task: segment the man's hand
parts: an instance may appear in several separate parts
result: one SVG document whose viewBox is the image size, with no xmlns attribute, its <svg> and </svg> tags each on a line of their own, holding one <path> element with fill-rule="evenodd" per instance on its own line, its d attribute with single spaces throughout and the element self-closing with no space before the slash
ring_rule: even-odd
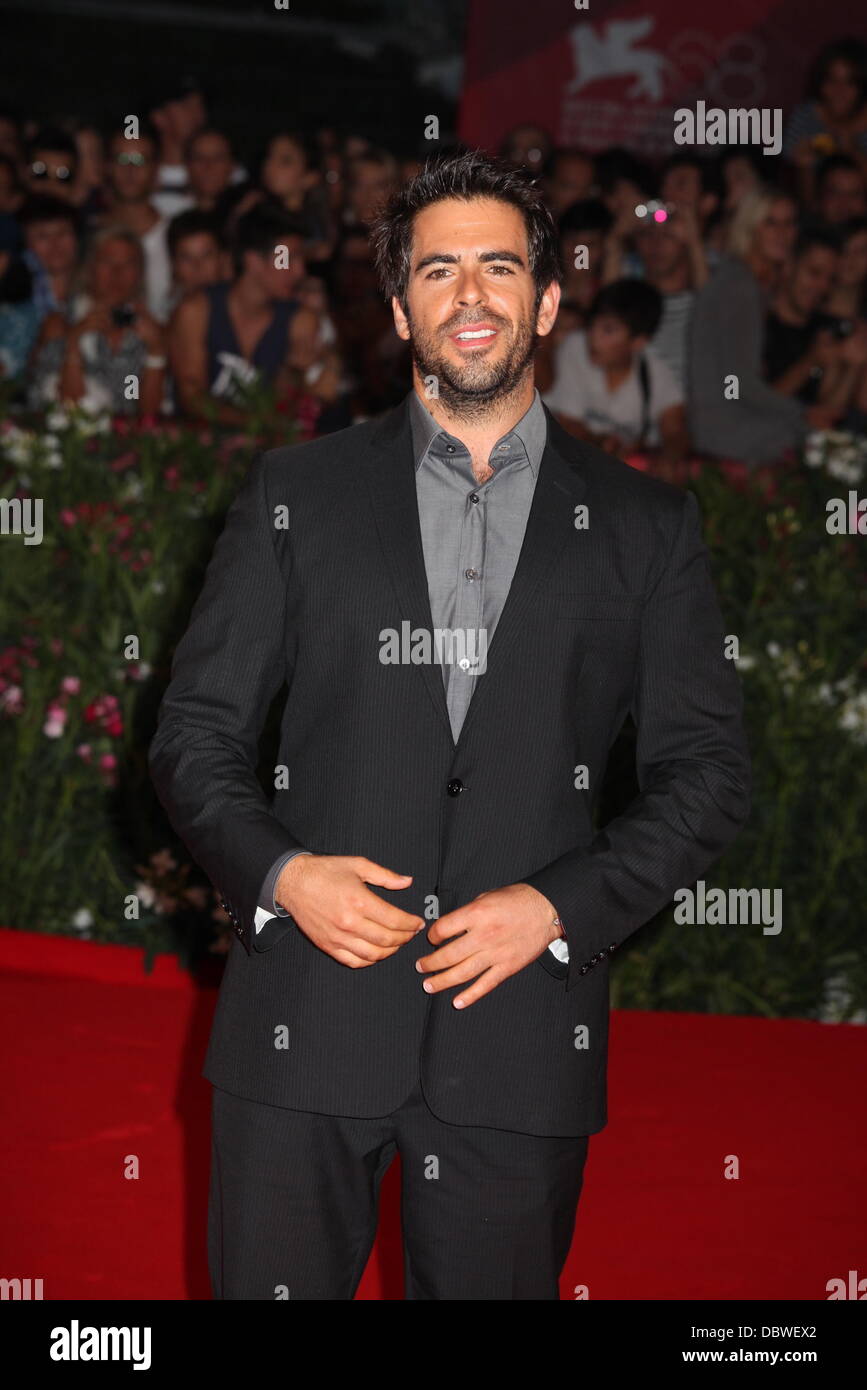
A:
<svg viewBox="0 0 867 1390">
<path fill-rule="evenodd" d="M 470 903 L 438 919 L 428 932 L 428 939 L 440 948 L 417 961 L 416 968 L 423 973 L 441 972 L 426 980 L 423 987 L 430 994 L 474 980 L 474 984 L 452 1001 L 457 1009 L 470 1005 L 537 958 L 561 934 L 553 920 L 558 914 L 549 900 L 529 884 L 518 883 L 481 894 Z"/>
<path fill-rule="evenodd" d="M 363 857 L 350 856 L 298 855 L 287 863 L 280 875 L 275 892 L 276 901 L 289 911 L 304 934 L 318 947 L 337 961 L 352 968 L 367 966 L 388 958 L 426 925 L 425 919 L 411 914 L 383 900 L 367 887 L 368 883 L 391 889 L 405 889 L 412 883 L 412 876 L 398 874 Z"/>
</svg>

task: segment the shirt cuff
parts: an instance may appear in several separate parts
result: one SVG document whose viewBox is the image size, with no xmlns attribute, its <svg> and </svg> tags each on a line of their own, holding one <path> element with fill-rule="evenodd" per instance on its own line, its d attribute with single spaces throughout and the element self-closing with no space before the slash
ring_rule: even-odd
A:
<svg viewBox="0 0 867 1390">
<path fill-rule="evenodd" d="M 313 854 L 311 851 L 296 850 L 288 852 L 280 857 L 272 866 L 263 884 L 255 917 L 257 934 L 269 919 L 275 916 L 286 917 L 290 916 L 287 910 L 278 904 L 275 897 L 275 892 L 278 880 L 283 869 L 288 862 L 300 854 Z"/>
</svg>

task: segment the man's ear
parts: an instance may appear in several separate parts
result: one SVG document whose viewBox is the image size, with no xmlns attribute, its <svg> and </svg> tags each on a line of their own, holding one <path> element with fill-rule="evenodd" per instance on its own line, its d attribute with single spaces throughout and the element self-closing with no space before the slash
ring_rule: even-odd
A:
<svg viewBox="0 0 867 1390">
<path fill-rule="evenodd" d="M 556 320 L 561 297 L 561 287 L 556 281 L 552 281 L 543 293 L 536 316 L 536 335 L 545 337 L 550 333 Z"/>
<path fill-rule="evenodd" d="M 408 341 L 410 337 L 409 320 L 397 296 L 392 296 L 391 303 L 395 326 L 398 336 L 405 341 Z"/>
</svg>

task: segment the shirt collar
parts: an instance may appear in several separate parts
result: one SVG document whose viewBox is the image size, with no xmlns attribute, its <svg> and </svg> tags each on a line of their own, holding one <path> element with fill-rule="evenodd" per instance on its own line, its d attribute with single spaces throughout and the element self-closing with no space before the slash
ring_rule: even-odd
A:
<svg viewBox="0 0 867 1390">
<path fill-rule="evenodd" d="M 547 419 L 538 389 L 535 389 L 532 404 L 512 429 L 495 444 L 493 454 L 499 444 L 509 439 L 513 433 L 524 447 L 533 475 L 537 476 L 547 438 Z M 417 471 L 435 439 L 441 435 L 445 440 L 465 447 L 460 439 L 449 434 L 434 418 L 416 392 L 411 390 L 409 405 L 415 470 Z"/>
</svg>

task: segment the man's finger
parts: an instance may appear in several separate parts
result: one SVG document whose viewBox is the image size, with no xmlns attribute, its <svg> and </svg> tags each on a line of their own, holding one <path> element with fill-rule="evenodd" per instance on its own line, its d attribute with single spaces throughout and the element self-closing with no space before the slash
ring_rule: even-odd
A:
<svg viewBox="0 0 867 1390">
<path fill-rule="evenodd" d="M 464 908 L 459 908 L 440 917 L 433 923 L 428 935 L 429 940 L 435 943 L 446 940 L 468 930 L 468 924 L 464 919 Z"/>
<path fill-rule="evenodd" d="M 416 963 L 416 968 L 421 973 L 437 972 L 458 964 L 476 952 L 477 948 L 473 946 L 470 936 L 466 933 L 460 937 L 440 947 L 435 951 L 420 958 Z"/>
<path fill-rule="evenodd" d="M 419 929 L 419 924 L 424 925 L 424 919 L 417 914 L 410 913 L 394 904 L 389 903 L 367 888 L 361 908 L 365 917 L 376 922 L 384 929 L 413 934 Z"/>
<path fill-rule="evenodd" d="M 452 1002 L 454 1008 L 466 1008 L 493 990 L 510 975 L 500 972 L 494 967 L 489 967 L 470 988 L 458 995 Z"/>
<path fill-rule="evenodd" d="M 484 969 L 488 967 L 489 962 L 486 958 L 476 954 L 440 973 L 424 979 L 423 988 L 429 994 L 439 993 L 448 988 L 464 984 L 473 979 Z"/>
</svg>

